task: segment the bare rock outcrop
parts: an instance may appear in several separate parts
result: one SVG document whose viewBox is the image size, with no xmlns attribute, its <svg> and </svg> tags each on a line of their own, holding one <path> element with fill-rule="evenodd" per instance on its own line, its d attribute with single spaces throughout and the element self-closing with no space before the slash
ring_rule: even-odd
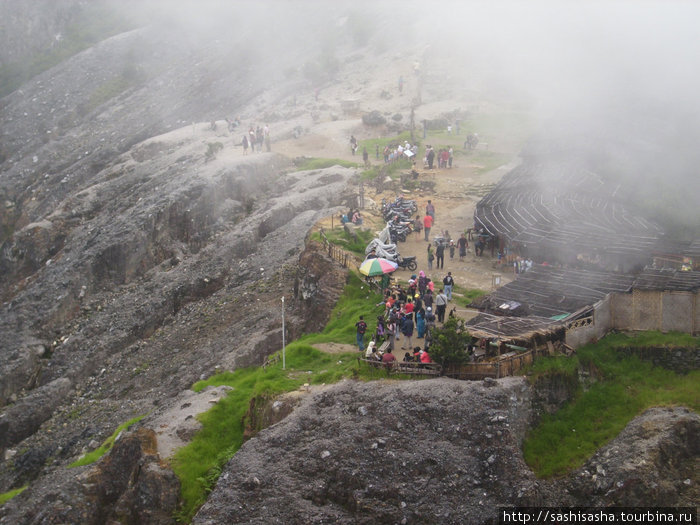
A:
<svg viewBox="0 0 700 525">
<path fill-rule="evenodd" d="M 613 440 L 601 449 L 580 469 L 570 476 L 568 491 L 576 505 L 637 507 L 652 506 L 666 507 L 675 506 L 695 507 L 700 498 L 700 415 L 683 407 L 656 407 L 648 410 L 636 418 Z"/>
<path fill-rule="evenodd" d="M 50 417 L 57 406 L 61 404 L 69 393 L 72 386 L 71 380 L 64 378 L 59 378 L 33 391 L 0 415 L 0 450 L 17 443 L 34 433 L 46 419 Z"/>
<path fill-rule="evenodd" d="M 54 473 L 53 480 L 56 484 L 52 490 L 23 494 L 9 502 L 0 512 L 0 523 L 29 524 L 76 523 L 95 525 L 107 523 L 138 524 L 147 523 L 156 525 L 173 523 L 173 513 L 177 507 L 180 483 L 170 468 L 161 462 L 157 454 L 155 433 L 151 430 L 141 429 L 118 440 L 109 454 L 95 466 L 69 477 L 64 473 Z"/>
<path fill-rule="evenodd" d="M 244 444 L 225 469 L 212 495 L 193 520 L 195 524 L 236 523 L 436 523 L 483 523 L 493 518 L 497 506 L 506 502 L 525 505 L 541 501 L 537 480 L 521 459 L 520 444 L 530 413 L 530 390 L 522 378 L 501 379 L 494 387 L 441 378 L 414 382 L 344 382 L 312 395 L 291 415 Z"/>
</svg>

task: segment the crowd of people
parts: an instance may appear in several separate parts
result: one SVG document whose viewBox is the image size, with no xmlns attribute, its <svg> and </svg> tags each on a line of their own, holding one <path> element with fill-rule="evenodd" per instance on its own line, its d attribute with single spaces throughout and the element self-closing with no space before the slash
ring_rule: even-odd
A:
<svg viewBox="0 0 700 525">
<path fill-rule="evenodd" d="M 368 335 L 369 327 L 362 315 L 356 324 L 356 341 L 359 351 L 364 352 L 367 359 L 381 360 L 393 358 L 396 345 L 401 344 L 401 350 L 405 351 L 404 362 L 432 363 L 428 352 L 437 323 L 444 323 L 448 304 L 451 300 L 454 281 L 451 272 L 447 272 L 442 281 L 442 286 L 436 289 L 436 285 L 422 270 L 417 275 L 412 275 L 405 289 L 399 282 L 385 289 L 382 302 L 377 304 L 384 306 L 384 313 L 376 318 L 376 329 L 371 333 L 369 345 L 365 349 L 365 339 Z M 385 358 L 386 353 L 392 356 Z M 449 315 L 455 315 L 453 310 Z M 414 341 L 419 344 L 414 347 Z M 382 346 L 386 351 L 381 351 Z"/>
<path fill-rule="evenodd" d="M 425 154 L 423 161 L 424 168 L 429 169 L 433 169 L 436 158 L 437 160 L 438 168 L 451 168 L 453 163 L 454 155 L 454 151 L 452 147 L 446 148 L 442 148 L 436 153 L 434 149 L 431 145 L 427 145 Z"/>
<path fill-rule="evenodd" d="M 259 125 L 258 127 L 250 126 L 248 133 L 243 136 L 241 141 L 244 151 L 244 156 L 248 151 L 249 146 L 253 154 L 257 146 L 259 152 L 262 151 L 263 143 L 269 153 L 270 149 L 270 133 L 269 128 L 266 124 L 262 129 Z"/>
<path fill-rule="evenodd" d="M 407 140 L 404 144 L 400 144 L 396 145 L 392 144 L 385 146 L 383 153 L 384 162 L 385 164 L 394 162 L 404 157 L 412 158 L 418 153 L 418 145 L 411 145 Z"/>
</svg>

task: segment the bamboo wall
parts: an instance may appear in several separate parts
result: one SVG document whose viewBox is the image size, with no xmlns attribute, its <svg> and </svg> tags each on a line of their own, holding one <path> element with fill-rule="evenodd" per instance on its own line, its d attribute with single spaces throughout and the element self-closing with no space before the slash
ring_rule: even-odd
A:
<svg viewBox="0 0 700 525">
<path fill-rule="evenodd" d="M 699 300 L 698 293 L 676 291 L 649 291 L 635 290 L 630 294 L 617 294 L 613 296 L 612 320 L 611 327 L 623 330 L 658 330 L 663 332 L 674 331 L 686 332 L 695 335 L 700 331 L 700 317 L 698 313 Z"/>
<path fill-rule="evenodd" d="M 631 293 L 613 294 L 594 306 L 594 326 L 567 329 L 566 342 L 571 347 L 576 348 L 595 339 L 599 339 L 611 329 L 626 330 L 656 330 L 664 332 L 674 331 L 685 332 L 697 336 L 700 332 L 700 294 L 683 291 L 657 291 L 635 290 Z"/>
</svg>

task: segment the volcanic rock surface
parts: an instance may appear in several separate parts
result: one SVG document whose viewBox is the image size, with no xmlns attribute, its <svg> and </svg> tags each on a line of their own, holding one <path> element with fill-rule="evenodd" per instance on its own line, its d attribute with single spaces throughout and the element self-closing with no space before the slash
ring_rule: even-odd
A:
<svg viewBox="0 0 700 525">
<path fill-rule="evenodd" d="M 380 37 L 396 36 L 392 48 L 376 51 L 353 39 L 348 17 L 339 17 L 334 3 L 311 2 L 290 16 L 261 6 L 246 5 L 246 23 L 231 29 L 224 16 L 214 31 L 166 17 L 100 41 L 34 77 L 0 100 L 0 493 L 27 485 L 27 490 L 0 507 L 0 523 L 169 523 L 177 506 L 178 482 L 157 451 L 158 426 L 183 404 L 183 394 L 198 380 L 224 370 L 260 363 L 281 344 L 281 296 L 286 298 L 288 338 L 323 328 L 347 276 L 307 236 L 320 219 L 356 205 L 358 172 L 345 167 L 296 172 L 293 159 L 301 155 L 347 158 L 349 135 L 370 138 L 405 131 L 411 118 L 444 121 L 466 113 L 451 96 L 467 89 L 471 108 L 486 107 L 475 101 L 476 75 L 454 78 L 453 64 L 424 45 L 405 46 L 401 36 L 418 33 L 387 8 Z M 285 419 L 250 439 L 232 460 L 195 522 L 490 523 L 497 505 L 584 502 L 642 504 L 647 493 L 664 503 L 673 489 L 678 504 L 697 501 L 697 480 L 697 451 L 690 436 L 697 435 L 697 415 L 676 410 L 646 415 L 564 486 L 538 481 L 523 462 L 520 446 L 532 416 L 532 392 L 523 379 L 472 384 L 445 379 L 413 382 L 343 383 L 313 394 Z M 37 49 L 19 45 L 14 32 L 60 34 L 84 1 L 0 2 L 0 19 L 14 21 L 3 28 L 4 62 L 27 58 Z M 440 228 L 466 225 L 476 201 L 502 173 L 486 177 L 465 158 L 464 168 L 429 186 L 445 192 L 439 204 Z M 121 423 L 145 414 L 136 431 L 120 437 L 111 453 L 95 465 L 70 469 L 66 466 L 99 446 Z M 244 155 L 239 140 L 249 126 L 266 124 L 272 129 L 272 150 Z M 299 73 L 318 65 L 329 34 L 336 37 L 335 62 L 322 62 L 334 74 L 311 81 Z M 472 286 L 491 279 L 492 270 L 472 257 L 454 274 Z M 396 78 L 423 57 L 433 57 L 425 82 L 407 77 L 403 94 L 395 93 Z M 361 111 L 378 112 L 388 123 L 379 129 L 362 124 Z M 224 119 L 241 115 L 242 125 L 229 132 Z M 513 143 L 512 137 L 494 137 L 491 148 Z M 644 452 L 629 442 L 643 438 L 648 445 Z M 424 252 L 424 243 L 410 240 L 406 245 Z M 190 436 L 195 427 L 181 427 L 179 437 Z M 43 13 L 53 21 L 31 25 Z M 633 456 L 649 457 L 632 469 Z"/>
</svg>

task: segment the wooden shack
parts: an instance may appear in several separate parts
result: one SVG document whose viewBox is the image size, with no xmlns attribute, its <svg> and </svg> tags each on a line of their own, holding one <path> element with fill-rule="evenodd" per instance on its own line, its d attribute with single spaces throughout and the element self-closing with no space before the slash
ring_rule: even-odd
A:
<svg viewBox="0 0 700 525">
<path fill-rule="evenodd" d="M 482 379 L 488 377 L 496 378 L 514 375 L 525 366 L 532 363 L 538 355 L 550 355 L 563 348 L 564 328 L 562 324 L 553 320 L 534 316 L 526 317 L 505 317 L 481 313 L 466 323 L 468 331 L 477 343 L 471 362 L 458 365 L 453 365 L 445 368 L 444 373 L 451 377 L 462 379 Z"/>
</svg>

